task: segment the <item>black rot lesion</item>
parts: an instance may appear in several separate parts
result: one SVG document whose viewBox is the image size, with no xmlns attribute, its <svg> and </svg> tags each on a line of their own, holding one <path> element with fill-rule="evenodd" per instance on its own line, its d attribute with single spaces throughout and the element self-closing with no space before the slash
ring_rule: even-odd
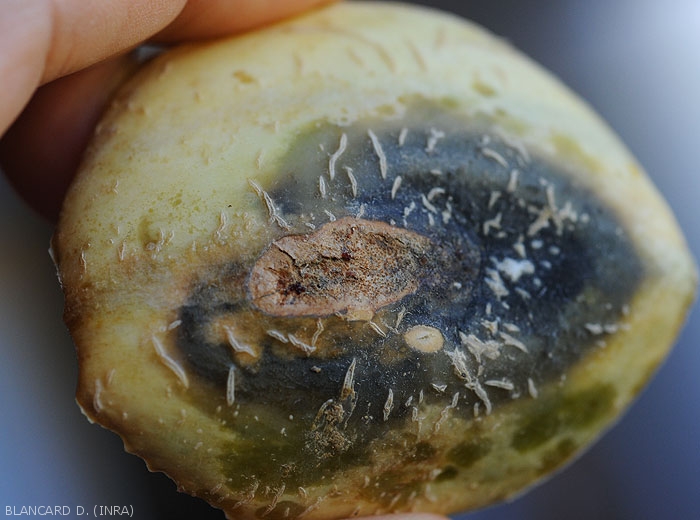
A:
<svg viewBox="0 0 700 520">
<path fill-rule="evenodd" d="M 217 403 L 223 403 L 229 371 L 235 367 L 235 406 L 250 412 L 265 406 L 276 418 L 294 416 L 294 426 L 274 434 L 280 447 L 279 459 L 297 469 L 274 478 L 289 483 L 296 474 L 330 475 L 342 460 L 355 464 L 367 463 L 365 448 L 394 428 L 409 428 L 415 421 L 417 409 L 436 405 L 466 420 L 519 397 L 536 398 L 537 388 L 557 379 L 616 328 L 642 277 L 643 267 L 616 214 L 560 165 L 554 165 L 498 136 L 432 107 L 416 106 L 399 123 L 365 122 L 341 128 L 330 125 L 318 125 L 291 147 L 280 177 L 264 188 L 291 229 L 279 231 L 281 236 L 308 236 L 325 224 L 351 217 L 411 231 L 440 246 L 428 260 L 442 268 L 429 270 L 415 290 L 355 321 L 338 314 L 280 317 L 260 309 L 251 300 L 247 286 L 254 263 L 221 265 L 199 279 L 181 311 L 178 344 L 195 373 L 221 391 Z M 517 450 L 525 450 L 559 431 L 562 421 L 575 428 L 576 422 L 563 413 L 545 417 L 539 426 L 523 424 L 512 443 Z M 238 351 L 255 344 L 255 357 L 242 364 L 230 338 L 211 336 L 211 323 L 229 318 L 236 325 Z M 407 345 L 404 333 L 417 325 L 442 336 L 439 350 L 424 352 Z M 484 445 L 454 447 L 451 466 L 457 472 L 480 458 Z M 308 288 L 303 279 L 291 280 L 278 289 L 291 299 L 306 297 Z M 229 467 L 254 467 L 264 463 L 237 449 Z M 353 363 L 352 391 L 356 398 L 351 406 L 339 405 Z M 335 176 L 329 177 L 329 161 L 342 134 L 346 143 L 344 153 L 334 159 Z M 336 263 L 348 266 L 362 250 L 340 250 Z M 326 413 L 339 407 L 344 416 L 334 423 Z M 317 189 L 319 177 L 324 177 L 322 194 Z M 455 395 L 459 406 L 449 407 Z M 374 139 L 381 144 L 381 159 Z"/>
</svg>

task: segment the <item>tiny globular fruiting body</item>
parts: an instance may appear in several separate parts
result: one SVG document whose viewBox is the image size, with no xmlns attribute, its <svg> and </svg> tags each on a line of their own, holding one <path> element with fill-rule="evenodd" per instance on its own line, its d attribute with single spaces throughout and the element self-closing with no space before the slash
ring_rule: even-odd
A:
<svg viewBox="0 0 700 520">
<path fill-rule="evenodd" d="M 64 210 L 54 246 L 67 300 L 66 318 L 77 342 L 81 365 L 79 400 L 89 417 L 123 435 L 127 448 L 145 458 L 151 468 L 167 472 L 186 491 L 206 499 L 234 518 L 333 518 L 401 511 L 451 512 L 480 507 L 512 496 L 572 458 L 619 415 L 662 359 L 692 298 L 695 269 L 671 215 L 627 152 L 601 122 L 559 84 L 502 43 L 467 23 L 403 6 L 343 4 L 236 39 L 176 50 L 157 59 L 124 89 L 100 126 Z"/>
</svg>

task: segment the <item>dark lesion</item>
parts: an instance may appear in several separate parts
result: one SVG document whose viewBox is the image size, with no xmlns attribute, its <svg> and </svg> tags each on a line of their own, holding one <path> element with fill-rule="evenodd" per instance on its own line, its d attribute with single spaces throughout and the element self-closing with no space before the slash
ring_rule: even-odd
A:
<svg viewBox="0 0 700 520">
<path fill-rule="evenodd" d="M 518 396 L 532 397 L 538 387 L 557 380 L 616 329 L 643 275 L 643 266 L 615 213 L 562 166 L 550 164 L 486 129 L 479 129 L 435 106 L 415 105 L 399 123 L 365 122 L 341 128 L 328 124 L 316 126 L 292 145 L 279 178 L 264 187 L 289 226 L 254 260 L 213 267 L 195 281 L 190 297 L 181 309 L 177 343 L 200 380 L 218 390 L 217 397 L 197 404 L 213 414 L 226 414 L 233 429 L 248 424 L 251 450 L 233 447 L 225 465 L 244 487 L 250 482 L 244 472 L 267 472 L 254 444 L 259 435 L 254 422 L 246 423 L 262 407 L 285 422 L 284 433 L 268 432 L 266 438 L 274 437 L 279 467 L 295 468 L 283 474 L 274 470 L 273 480 L 301 485 L 329 474 L 343 464 L 368 464 L 365 447 L 391 430 L 411 424 L 418 406 L 447 406 L 458 393 L 458 404 L 449 412 L 471 421 L 476 409 L 489 413 Z M 512 443 L 515 450 L 528 450 L 561 431 L 562 426 L 579 427 L 569 410 L 575 403 L 564 400 L 535 424 L 524 419 Z M 453 449 L 444 464 L 445 473 L 462 471 L 483 456 L 486 444 L 464 442 Z M 212 333 L 216 320 L 233 320 L 241 345 L 256 345 L 256 355 L 245 362 L 226 337 Z M 409 346 L 404 333 L 417 326 L 440 333 L 440 348 L 423 351 Z M 316 189 L 319 176 L 327 175 L 329 156 L 344 132 L 348 147 L 335 163 L 335 179 L 326 178 L 323 197 Z M 225 387 L 230 367 L 236 367 L 236 403 L 226 408 Z M 385 178 L 378 169 L 376 147 L 368 136 L 370 127 L 380 143 L 388 166 Z M 352 402 L 341 398 L 353 363 Z M 394 265 L 398 274 L 383 280 L 384 265 Z M 586 401 L 584 414 L 599 416 L 599 410 Z"/>
</svg>

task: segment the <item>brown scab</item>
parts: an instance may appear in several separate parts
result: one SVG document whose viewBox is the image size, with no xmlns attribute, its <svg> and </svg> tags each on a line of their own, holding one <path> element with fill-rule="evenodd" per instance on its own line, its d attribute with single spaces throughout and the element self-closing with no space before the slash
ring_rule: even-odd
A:
<svg viewBox="0 0 700 520">
<path fill-rule="evenodd" d="M 405 229 L 394 227 L 384 222 L 346 217 L 325 224 L 310 234 L 285 236 L 273 242 L 255 263 L 248 280 L 248 292 L 254 305 L 267 314 L 284 317 L 344 315 L 350 319 L 372 316 L 378 309 L 398 301 L 417 290 L 425 273 L 434 244 L 429 238 Z"/>
</svg>

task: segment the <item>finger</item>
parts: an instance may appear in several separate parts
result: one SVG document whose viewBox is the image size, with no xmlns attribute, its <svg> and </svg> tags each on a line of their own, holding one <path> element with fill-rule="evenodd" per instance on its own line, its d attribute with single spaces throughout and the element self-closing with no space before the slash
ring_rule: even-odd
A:
<svg viewBox="0 0 700 520">
<path fill-rule="evenodd" d="M 0 136 L 24 107 L 37 86 L 86 67 L 131 48 L 159 32 L 162 40 L 170 42 L 218 36 L 249 29 L 296 13 L 329 0 L 102 0 L 98 2 L 87 2 L 83 0 L 3 0 L 0 6 L 0 75 L 3 79 L 3 97 L 0 101 Z"/>
<path fill-rule="evenodd" d="M 98 2 L 87 2 L 83 0 L 55 0 L 47 2 L 52 6 L 50 13 L 52 33 L 46 53 L 46 62 L 42 78 L 45 82 L 76 71 L 135 46 L 160 30 L 175 19 L 185 6 L 187 0 L 102 0 Z M 30 0 L 31 3 L 39 0 Z"/>
<path fill-rule="evenodd" d="M 158 41 L 171 43 L 180 41 L 215 37 L 244 31 L 276 21 L 323 4 L 331 3 L 338 0 L 188 0 L 187 4 L 177 18 L 155 37 Z"/>
<path fill-rule="evenodd" d="M 182 13 L 176 24 L 163 35 L 172 40 L 219 35 L 228 31 L 243 30 L 291 14 L 319 2 L 314 0 L 191 0 L 183 11 L 186 0 L 104 0 L 100 2 L 85 2 L 81 0 L 55 0 L 56 7 L 51 11 L 49 0 L 4 0 L 0 7 L 0 77 L 4 78 L 4 94 L 0 99 L 0 134 L 15 119 L 40 83 L 83 67 L 134 46 L 160 29 Z M 43 215 L 55 220 L 64 194 L 94 125 L 115 86 L 129 67 L 118 60 L 109 64 L 71 75 L 54 84 L 45 85 L 0 142 L 0 164 L 22 197 Z"/>
<path fill-rule="evenodd" d="M 0 141 L 0 164 L 18 193 L 37 211 L 52 222 L 56 221 L 62 200 L 76 170 L 83 152 L 104 107 L 118 86 L 129 76 L 136 66 L 136 62 L 129 54 L 106 61 L 80 72 L 59 79 L 40 88 L 19 118 Z"/>
<path fill-rule="evenodd" d="M 0 4 L 0 75 L 3 79 L 3 95 L 0 101 L 0 135 L 20 112 L 40 84 L 81 69 L 134 46 L 163 28 L 177 16 L 185 5 L 186 0 L 102 0 L 98 2 L 89 2 L 82 0 L 3 0 Z"/>
</svg>

